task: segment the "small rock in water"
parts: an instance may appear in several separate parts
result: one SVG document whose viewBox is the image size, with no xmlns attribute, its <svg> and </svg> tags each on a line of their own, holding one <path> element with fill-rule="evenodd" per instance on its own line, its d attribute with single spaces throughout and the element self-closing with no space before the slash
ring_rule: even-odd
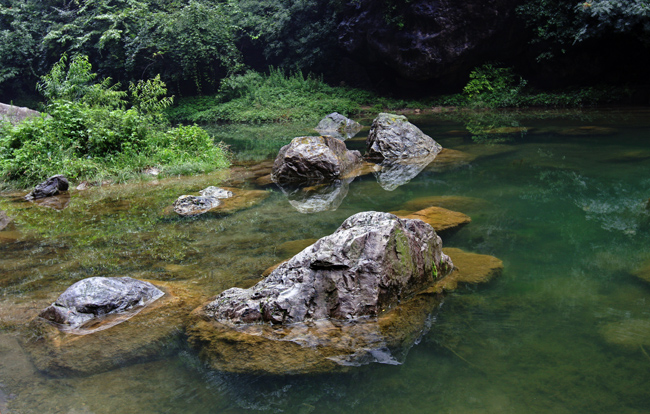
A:
<svg viewBox="0 0 650 414">
<path fill-rule="evenodd" d="M 176 213 L 183 216 L 190 216 L 202 214 L 220 205 L 219 199 L 214 197 L 182 195 L 173 204 L 173 208 Z"/>
<path fill-rule="evenodd" d="M 5 229 L 12 220 L 12 218 L 7 216 L 6 212 L 0 210 L 0 230 L 1 230 Z"/>
<path fill-rule="evenodd" d="M 233 192 L 228 190 L 213 186 L 210 186 L 205 189 L 200 191 L 201 196 L 207 197 L 211 197 L 219 199 L 224 199 L 228 198 L 233 197 Z"/>
<path fill-rule="evenodd" d="M 56 175 L 49 178 L 45 181 L 37 185 L 25 198 L 27 200 L 33 200 L 53 196 L 58 194 L 63 191 L 67 191 L 69 187 L 69 183 L 66 177 L 62 175 Z"/>
<path fill-rule="evenodd" d="M 151 283 L 138 280 L 128 277 L 90 277 L 77 282 L 71 286 L 51 305 L 42 311 L 39 316 L 62 326 L 66 329 L 77 329 L 93 320 L 143 307 L 163 296 L 165 293 Z"/>
</svg>

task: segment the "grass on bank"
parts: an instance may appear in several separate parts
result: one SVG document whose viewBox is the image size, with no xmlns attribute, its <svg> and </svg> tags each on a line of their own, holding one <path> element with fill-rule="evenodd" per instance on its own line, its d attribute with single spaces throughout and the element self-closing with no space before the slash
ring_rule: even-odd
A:
<svg viewBox="0 0 650 414">
<path fill-rule="evenodd" d="M 227 167 L 229 163 L 223 147 L 214 144 L 213 138 L 203 129 L 196 125 L 172 127 L 161 112 L 172 103 L 171 98 L 165 97 L 166 89 L 159 77 L 129 85 L 128 92 L 120 90 L 107 79 L 98 83 L 92 82 L 97 75 L 92 72 L 87 57 L 77 56 L 68 64 L 65 55 L 42 80 L 38 86 L 47 103 L 41 116 L 30 118 L 16 125 L 6 122 L 0 123 L 0 182 L 6 187 L 29 187 L 55 174 L 63 174 L 73 181 L 101 181 L 108 179 L 123 181 L 138 175 L 146 168 L 157 167 L 165 175 L 187 174 L 210 171 Z"/>
<path fill-rule="evenodd" d="M 181 98 L 177 105 L 166 110 L 167 117 L 174 123 L 261 123 L 306 121 L 317 122 L 326 115 L 334 111 L 352 117 L 399 109 L 423 109 L 438 106 L 448 106 L 473 109 L 516 108 L 532 107 L 547 108 L 570 108 L 610 104 L 630 98 L 632 92 L 624 88 L 598 87 L 569 89 L 561 92 L 541 92 L 528 87 L 526 81 L 515 74 L 511 68 L 503 68 L 496 64 L 486 64 L 473 70 L 467 84 L 460 93 L 417 100 L 407 100 L 380 96 L 370 91 L 339 86 L 335 87 L 327 84 L 320 78 L 298 72 L 290 74 L 278 69 L 271 69 L 267 75 L 251 71 L 223 79 L 218 95 Z"/>
</svg>

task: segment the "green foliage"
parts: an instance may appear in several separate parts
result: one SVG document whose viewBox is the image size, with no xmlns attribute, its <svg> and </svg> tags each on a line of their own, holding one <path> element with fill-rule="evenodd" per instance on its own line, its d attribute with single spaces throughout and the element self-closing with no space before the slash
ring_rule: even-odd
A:
<svg viewBox="0 0 650 414">
<path fill-rule="evenodd" d="M 527 82 L 514 74 L 511 68 L 507 68 L 499 67 L 494 64 L 489 63 L 477 68 L 470 73 L 470 80 L 463 89 L 468 98 L 471 105 L 487 107 L 500 107 L 517 106 L 517 99 Z"/>
<path fill-rule="evenodd" d="M 203 110 L 192 112 L 188 107 L 200 108 L 196 101 L 206 102 L 205 98 L 196 99 L 192 98 L 181 101 L 180 108 L 171 111 L 173 118 L 178 121 L 203 123 L 244 122 L 256 123 L 273 122 L 287 122 L 311 120 L 319 120 L 329 113 L 336 111 L 349 116 L 360 112 L 360 106 L 372 102 L 375 96 L 368 92 L 352 89 L 331 87 L 315 76 L 305 76 L 300 72 L 289 74 L 280 69 L 271 69 L 269 75 L 262 75 L 251 72 L 241 75 L 236 75 L 223 80 L 220 90 L 223 94 L 213 98 L 216 103 Z M 177 116 L 183 112 L 184 117 Z"/>
<path fill-rule="evenodd" d="M 531 0 L 517 7 L 517 13 L 525 20 L 527 25 L 533 30 L 533 43 L 543 43 L 544 48 L 538 59 L 544 59 L 552 57 L 557 53 L 566 53 L 571 46 L 589 39 L 597 38 L 610 33 L 630 33 L 650 43 L 650 2 L 646 0 L 588 0 L 584 2 L 580 2 L 565 0 Z"/>
<path fill-rule="evenodd" d="M 209 0 L 195 0 L 185 3 L 151 0 L 95 0 L 73 1 L 51 0 L 0 0 L 0 87 L 10 88 L 9 80 L 25 80 L 32 84 L 64 54 L 89 56 L 89 61 L 94 62 L 102 75 L 108 75 L 125 84 L 142 78 L 151 73 L 161 73 L 161 78 L 178 88 L 194 92 L 209 89 L 220 78 L 241 68 L 241 56 L 235 44 L 237 28 L 231 20 L 237 9 L 234 1 L 216 2 Z"/>
<path fill-rule="evenodd" d="M 132 103 L 126 100 L 127 93 L 118 91 L 105 80 L 94 84 L 90 83 L 95 77 L 86 57 L 75 57 L 68 66 L 65 56 L 42 81 L 39 87 L 48 98 L 45 114 L 40 117 L 31 118 L 15 126 L 5 123 L 0 127 L 0 176 L 6 180 L 16 180 L 23 184 L 32 184 L 50 175 L 63 173 L 73 180 L 90 179 L 103 176 L 123 177 L 150 166 L 157 166 L 163 170 L 182 167 L 185 172 L 207 171 L 228 166 L 223 148 L 215 145 L 207 132 L 196 126 L 170 128 L 160 113 L 172 100 L 163 96 L 167 89 L 159 77 L 130 85 Z"/>
<path fill-rule="evenodd" d="M 270 0 L 266 1 L 250 0 L 239 0 L 237 13 L 232 16 L 236 25 L 242 28 L 244 36 L 255 46 L 259 48 L 265 59 L 265 65 L 271 65 L 289 70 L 321 71 L 332 65 L 338 57 L 337 44 L 338 40 L 336 32 L 342 2 L 338 0 Z"/>
</svg>

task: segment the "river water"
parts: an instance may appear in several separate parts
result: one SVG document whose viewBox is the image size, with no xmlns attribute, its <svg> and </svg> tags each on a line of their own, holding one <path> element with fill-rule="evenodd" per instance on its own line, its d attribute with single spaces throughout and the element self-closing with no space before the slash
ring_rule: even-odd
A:
<svg viewBox="0 0 650 414">
<path fill-rule="evenodd" d="M 271 194 L 258 204 L 232 214 L 195 218 L 177 218 L 167 209 L 180 194 L 195 194 L 206 186 L 223 184 L 259 190 L 249 171 L 275 155 L 279 147 L 295 136 L 312 133 L 307 126 L 214 127 L 213 132 L 228 143 L 244 165 L 231 172 L 188 178 L 177 177 L 74 191 L 62 211 L 21 201 L 20 194 L 2 194 L 0 207 L 12 220 L 0 233 L 0 413 L 218 413 L 273 412 L 302 413 L 635 413 L 650 412 L 650 282 L 641 279 L 650 262 L 650 110 L 625 108 L 606 111 L 486 114 L 454 116 L 443 114 L 409 116 L 410 120 L 444 146 L 464 153 L 461 162 L 429 169 L 388 192 L 371 174 L 355 178 L 336 210 L 305 214 L 296 210 L 277 187 L 261 187 Z M 251 287 L 266 268 L 294 254 L 290 241 L 319 238 L 331 233 L 350 215 L 367 210 L 396 211 L 410 201 L 432 196 L 458 196 L 457 209 L 473 218 L 471 223 L 443 239 L 444 246 L 496 256 L 505 262 L 502 276 L 485 285 L 463 287 L 447 296 L 433 323 L 401 365 L 371 364 L 344 374 L 274 377 L 221 373 L 206 368 L 192 348 L 181 345 L 161 357 L 90 375 L 55 377 L 37 371 L 19 344 L 25 324 L 74 282 L 89 276 L 125 276 L 178 283 L 208 298 L 232 286 Z M 365 129 L 357 139 L 345 141 L 349 148 L 363 149 Z"/>
</svg>

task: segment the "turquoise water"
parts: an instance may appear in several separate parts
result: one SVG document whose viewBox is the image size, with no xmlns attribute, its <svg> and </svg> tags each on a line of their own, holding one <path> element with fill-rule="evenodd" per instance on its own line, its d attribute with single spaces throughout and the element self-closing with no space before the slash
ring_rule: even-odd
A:
<svg viewBox="0 0 650 414">
<path fill-rule="evenodd" d="M 409 116 L 412 121 L 447 148 L 465 152 L 465 163 L 424 169 L 416 178 L 392 191 L 385 191 L 371 174 L 354 179 L 338 209 L 308 215 L 295 211 L 281 191 L 269 186 L 270 196 L 253 207 L 229 215 L 182 219 L 164 211 L 180 194 L 193 194 L 208 185 L 226 184 L 257 188 L 243 167 L 237 173 L 185 179 L 177 178 L 74 192 L 66 209 L 59 211 L 22 202 L 17 194 L 0 197 L 0 208 L 14 219 L 0 235 L 0 413 L 242 413 L 247 412 L 342 413 L 641 413 L 650 411 L 650 284 L 634 275 L 650 260 L 650 211 L 650 112 L 640 108 L 603 111 L 470 117 L 459 120 L 445 115 Z M 505 267 L 502 276 L 485 285 L 465 287 L 447 296 L 432 326 L 400 366 L 371 364 L 349 373 L 290 377 L 267 377 L 219 373 L 204 367 L 194 350 L 183 346 L 163 358 L 84 377 L 55 378 L 36 372 L 16 340 L 23 325 L 75 281 L 88 276 L 128 276 L 181 283 L 208 297 L 232 286 L 251 286 L 265 268 L 291 255 L 282 243 L 330 235 L 346 217 L 363 210 L 395 211 L 409 200 L 431 196 L 464 196 L 482 200 L 460 208 L 473 222 L 443 240 L 443 245 L 500 257 Z M 282 126 L 217 130 L 244 159 L 249 170 L 307 127 L 294 125 L 284 131 Z M 510 134 L 489 134 L 484 131 L 508 126 Z M 267 136 L 271 139 L 256 152 L 255 140 Z M 364 140 L 347 141 L 348 147 L 362 149 Z"/>
</svg>

